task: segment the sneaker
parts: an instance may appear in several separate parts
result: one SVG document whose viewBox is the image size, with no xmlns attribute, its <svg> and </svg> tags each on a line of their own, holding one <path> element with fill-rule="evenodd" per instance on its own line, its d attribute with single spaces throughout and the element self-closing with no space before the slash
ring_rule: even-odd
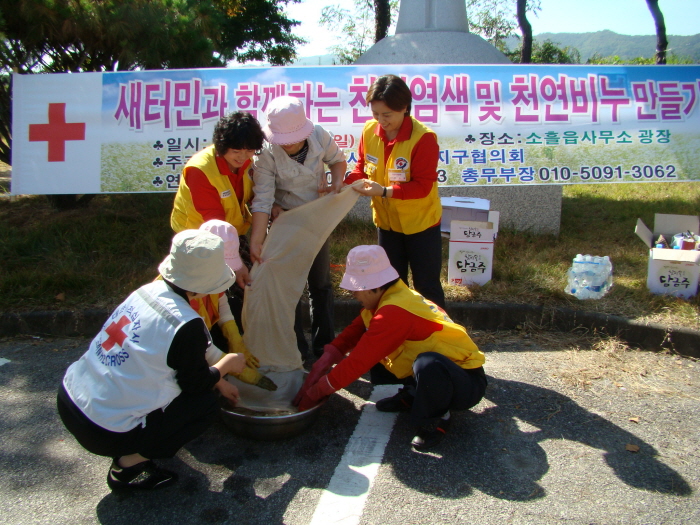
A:
<svg viewBox="0 0 700 525">
<path fill-rule="evenodd" d="M 397 412 L 408 411 L 412 406 L 414 400 L 414 396 L 410 391 L 409 387 L 405 386 L 398 391 L 398 393 L 391 397 L 380 400 L 376 403 L 376 410 L 384 412 Z"/>
<path fill-rule="evenodd" d="M 411 443 L 414 448 L 418 450 L 426 450 L 435 447 L 441 442 L 450 426 L 450 419 L 441 419 L 436 423 L 434 423 L 420 426 L 416 435 L 413 439 Z"/>
<path fill-rule="evenodd" d="M 177 481 L 178 475 L 171 471 L 159 467 L 152 461 L 148 461 L 142 462 L 131 467 L 124 468 L 119 466 L 116 460 L 114 460 L 109 471 L 107 479 L 107 483 L 111 490 L 115 491 L 134 490 L 153 490 L 163 488 L 173 484 Z"/>
</svg>

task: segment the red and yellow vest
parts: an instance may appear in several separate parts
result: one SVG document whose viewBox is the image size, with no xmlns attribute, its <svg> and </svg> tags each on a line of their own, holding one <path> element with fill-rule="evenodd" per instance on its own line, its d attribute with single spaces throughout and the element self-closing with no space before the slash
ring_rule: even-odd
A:
<svg viewBox="0 0 700 525">
<path fill-rule="evenodd" d="M 220 317 L 219 310 L 219 299 L 225 292 L 217 294 L 210 294 L 202 298 L 190 300 L 190 306 L 202 317 L 209 331 L 217 323 Z"/>
<path fill-rule="evenodd" d="M 375 311 L 363 310 L 361 314 L 364 323 L 367 328 L 373 316 L 377 314 L 384 305 L 395 305 L 413 314 L 429 321 L 441 324 L 444 329 L 432 333 L 427 339 L 416 341 L 407 340 L 394 351 L 380 362 L 399 379 L 413 375 L 413 364 L 419 354 L 432 351 L 444 355 L 463 369 L 472 369 L 480 367 L 485 363 L 485 357 L 468 335 L 465 328 L 455 323 L 441 310 L 437 306 L 406 286 L 401 280 L 385 291 Z"/>
<path fill-rule="evenodd" d="M 411 116 L 413 126 L 410 140 L 396 142 L 388 159 L 384 159 L 384 141 L 374 133 L 378 122 L 372 119 L 364 126 L 363 133 L 365 172 L 369 178 L 385 186 L 411 181 L 411 156 L 413 149 L 424 134 L 434 132 Z M 405 199 L 383 198 L 378 196 L 372 197 L 371 203 L 375 225 L 383 229 L 408 234 L 418 233 L 440 222 L 442 212 L 438 190 L 437 181 L 435 181 L 429 195 L 419 199 Z M 390 181 L 389 170 L 400 170 L 405 177 L 405 182 Z"/>
<path fill-rule="evenodd" d="M 186 167 L 194 167 L 200 169 L 206 176 L 211 185 L 218 191 L 225 214 L 225 221 L 229 223 L 235 227 L 239 235 L 245 235 L 250 227 L 252 220 L 252 216 L 246 204 L 253 198 L 252 164 L 249 160 L 241 169 L 244 169 L 243 182 L 244 190 L 240 205 L 238 198 L 231 184 L 229 177 L 220 173 L 216 161 L 215 150 L 213 144 L 194 155 L 188 162 Z M 175 199 L 171 219 L 171 227 L 177 233 L 186 229 L 198 229 L 204 221 L 200 213 L 195 209 L 192 199 L 191 193 L 184 176 L 182 175 Z"/>
</svg>

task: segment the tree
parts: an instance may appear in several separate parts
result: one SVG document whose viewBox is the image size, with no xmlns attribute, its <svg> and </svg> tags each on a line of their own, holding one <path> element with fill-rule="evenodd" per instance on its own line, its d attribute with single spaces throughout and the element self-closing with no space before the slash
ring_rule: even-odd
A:
<svg viewBox="0 0 700 525">
<path fill-rule="evenodd" d="M 632 65 L 652 65 L 657 63 L 655 56 L 649 57 L 639 57 L 628 59 L 624 59 L 617 55 L 605 56 L 596 53 L 587 60 L 585 64 L 606 65 L 623 65 L 627 64 Z M 696 63 L 692 57 L 678 55 L 671 53 L 667 58 L 667 63 L 675 65 L 695 64 Z"/>
<path fill-rule="evenodd" d="M 391 3 L 389 0 L 374 0 L 375 14 L 375 43 L 386 37 L 392 22 Z"/>
<path fill-rule="evenodd" d="M 506 39 L 512 36 L 517 36 L 516 29 L 519 24 L 518 12 L 513 12 L 513 0 L 467 0 L 466 5 L 470 31 L 483 37 L 498 49 L 504 53 L 508 50 Z M 525 11 L 535 14 L 541 9 L 539 0 L 523 0 Z M 518 0 L 516 7 L 518 8 L 521 0 Z"/>
<path fill-rule="evenodd" d="M 284 64 L 295 58 L 295 46 L 303 41 L 291 33 L 297 22 L 286 17 L 282 8 L 293 0 L 0 0 L 0 119 L 0 160 L 8 163 L 11 146 L 9 85 L 11 73 L 81 72 L 206 67 L 222 67 L 232 60 L 268 60 L 274 64 Z"/>
<path fill-rule="evenodd" d="M 655 64 L 666 64 L 666 52 L 668 45 L 665 23 L 663 15 L 658 4 L 658 0 L 645 0 L 654 20 L 657 39 L 657 43 L 655 59 Z"/>
<path fill-rule="evenodd" d="M 381 29 L 384 27 L 389 28 L 396 20 L 398 16 L 398 0 L 353 0 L 353 11 L 337 5 L 326 6 L 322 10 L 320 24 L 330 30 L 339 32 L 340 44 L 329 48 L 341 64 L 350 64 L 354 62 L 374 43 L 381 39 L 380 34 L 384 38 L 388 32 Z M 389 24 L 386 23 L 386 3 L 389 7 Z"/>
<path fill-rule="evenodd" d="M 580 54 L 578 50 L 569 46 L 562 47 L 548 39 L 543 42 L 535 40 L 532 45 L 532 50 L 530 63 L 549 64 L 580 64 Z M 517 63 L 521 60 L 522 54 L 521 46 L 513 50 L 505 53 L 511 61 Z"/>
<path fill-rule="evenodd" d="M 532 28 L 527 18 L 527 0 L 517 0 L 517 17 L 522 36 L 520 63 L 530 63 L 532 55 L 532 43 L 533 39 L 532 34 Z"/>
</svg>

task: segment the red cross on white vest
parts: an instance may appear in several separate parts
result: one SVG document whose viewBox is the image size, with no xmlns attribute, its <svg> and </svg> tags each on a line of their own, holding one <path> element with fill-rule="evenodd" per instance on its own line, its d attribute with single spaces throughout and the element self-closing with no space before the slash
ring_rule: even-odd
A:
<svg viewBox="0 0 700 525">
<path fill-rule="evenodd" d="M 101 344 L 102 348 L 108 351 L 111 350 L 115 343 L 122 347 L 124 341 L 127 337 L 126 333 L 122 330 L 124 326 L 130 324 L 130 320 L 126 316 L 122 316 L 118 322 L 112 322 L 104 331 L 109 335 L 108 339 Z"/>
<path fill-rule="evenodd" d="M 67 123 L 65 115 L 66 103 L 50 103 L 48 110 L 48 124 L 29 124 L 29 141 L 35 142 L 40 141 L 48 141 L 48 162 L 65 162 L 65 142 L 69 140 L 85 140 L 86 123 Z"/>
</svg>

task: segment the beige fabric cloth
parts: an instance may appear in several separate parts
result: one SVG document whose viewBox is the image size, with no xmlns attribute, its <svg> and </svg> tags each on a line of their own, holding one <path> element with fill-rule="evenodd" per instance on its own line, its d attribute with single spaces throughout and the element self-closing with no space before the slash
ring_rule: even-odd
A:
<svg viewBox="0 0 700 525">
<path fill-rule="evenodd" d="M 239 388 L 240 394 L 239 406 L 255 409 L 268 408 L 287 409 L 302 384 L 305 373 L 297 346 L 294 328 L 295 307 L 303 292 L 310 267 L 323 244 L 340 221 L 352 208 L 360 194 L 346 186 L 337 194 L 329 194 L 281 214 L 273 223 L 262 250 L 263 264 L 255 264 L 251 270 L 252 285 L 246 289 L 242 315 L 244 330 L 243 340 L 246 346 L 260 361 L 260 370 L 278 384 L 278 391 L 270 392 L 243 383 L 233 378 L 229 380 Z M 361 180 L 353 184 L 362 184 Z"/>
</svg>

